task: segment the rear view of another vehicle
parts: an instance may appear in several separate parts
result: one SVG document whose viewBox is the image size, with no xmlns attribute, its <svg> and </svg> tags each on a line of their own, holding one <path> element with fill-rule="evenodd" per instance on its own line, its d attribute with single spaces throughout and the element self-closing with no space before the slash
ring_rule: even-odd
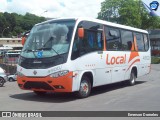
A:
<svg viewBox="0 0 160 120">
<path fill-rule="evenodd" d="M 0 67 L 0 87 L 2 87 L 7 80 L 8 79 L 6 74 L 4 70 Z"/>
</svg>

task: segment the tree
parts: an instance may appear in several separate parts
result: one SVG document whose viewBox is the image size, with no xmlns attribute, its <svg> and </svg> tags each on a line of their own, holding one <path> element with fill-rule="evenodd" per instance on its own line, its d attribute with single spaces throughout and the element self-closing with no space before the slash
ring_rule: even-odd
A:
<svg viewBox="0 0 160 120">
<path fill-rule="evenodd" d="M 140 12 L 141 10 L 139 1 L 129 0 L 123 0 L 121 4 L 121 6 L 119 10 L 119 15 L 120 13 L 119 19 L 121 23 L 122 24 L 123 24 L 135 27 L 140 27 L 141 25 L 141 14 Z"/>
<path fill-rule="evenodd" d="M 0 14 L 0 36 L 2 36 L 3 29 L 4 30 L 7 26 L 7 22 L 4 16 L 2 15 L 4 14 Z"/>
<path fill-rule="evenodd" d="M 13 31 L 13 30 L 16 25 L 16 20 L 14 15 L 6 12 L 2 15 L 5 17 L 7 23 L 7 27 L 9 27 L 9 31 Z"/>
<path fill-rule="evenodd" d="M 142 0 L 105 0 L 105 1 L 101 3 L 101 10 L 98 14 L 98 18 L 101 19 L 113 22 L 130 26 L 139 28 L 146 29 L 152 28 L 152 29 L 156 28 L 160 28 L 160 18 L 158 17 L 153 17 L 148 14 L 141 1 Z"/>
<path fill-rule="evenodd" d="M 105 1 L 101 3 L 101 10 L 98 14 L 98 18 L 101 19 L 113 22 L 118 22 L 119 14 L 119 12 L 118 12 L 121 6 L 121 1 L 124 1 L 122 0 L 105 0 Z"/>
<path fill-rule="evenodd" d="M 12 35 L 16 36 L 26 31 L 31 30 L 32 27 L 36 24 L 40 22 L 45 21 L 45 18 L 43 17 L 39 17 L 33 14 L 27 13 L 25 14 L 27 15 L 22 16 L 24 15 L 20 15 L 16 13 L 10 13 L 4 12 L 6 13 L 0 13 L 0 37 L 2 33 L 2 32 L 5 28 L 9 26 L 9 29 L 5 30 L 4 34 L 3 36 L 6 37 L 11 37 Z"/>
</svg>

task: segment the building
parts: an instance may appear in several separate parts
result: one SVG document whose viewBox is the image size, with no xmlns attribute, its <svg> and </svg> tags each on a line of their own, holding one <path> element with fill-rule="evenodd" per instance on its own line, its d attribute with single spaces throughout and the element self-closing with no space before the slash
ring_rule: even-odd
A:
<svg viewBox="0 0 160 120">
<path fill-rule="evenodd" d="M 18 51 L 20 52 L 23 46 L 22 46 L 21 42 L 21 38 L 0 38 L 0 64 L 16 65 L 18 61 L 19 52 L 18 54 L 17 50 Z M 9 53 L 12 52 L 14 53 Z"/>
<path fill-rule="evenodd" d="M 22 46 L 21 42 L 21 38 L 0 38 L 0 50 L 7 49 L 5 50 L 10 49 L 17 50 L 21 50 L 23 46 Z"/>
<path fill-rule="evenodd" d="M 150 30 L 150 41 L 151 45 L 152 55 L 156 56 L 160 56 L 160 29 L 156 29 L 154 30 Z"/>
</svg>

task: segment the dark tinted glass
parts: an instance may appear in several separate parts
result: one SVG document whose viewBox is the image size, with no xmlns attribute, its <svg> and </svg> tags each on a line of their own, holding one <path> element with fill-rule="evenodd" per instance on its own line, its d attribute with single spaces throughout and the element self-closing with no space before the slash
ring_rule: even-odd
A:
<svg viewBox="0 0 160 120">
<path fill-rule="evenodd" d="M 144 51 L 145 50 L 144 47 L 143 35 L 140 33 L 135 33 L 136 38 L 137 42 L 137 45 L 138 51 Z"/>
<path fill-rule="evenodd" d="M 84 21 L 79 24 L 79 27 L 77 28 L 77 31 L 78 31 L 78 28 L 83 27 L 84 28 L 84 38 L 83 39 L 81 39 L 78 37 L 78 32 L 76 32 L 73 48 L 72 48 L 72 55 L 71 58 L 73 60 L 79 57 L 81 55 L 87 54 L 87 53 L 94 52 L 94 51 L 102 50 L 103 49 L 102 25 L 93 22 Z"/>
<path fill-rule="evenodd" d="M 106 45 L 107 50 L 121 50 L 121 45 L 120 36 L 119 29 L 114 28 L 110 27 L 105 27 L 106 37 L 106 43 L 107 47 Z"/>
<path fill-rule="evenodd" d="M 144 40 L 145 50 L 147 51 L 149 48 L 149 41 L 147 35 L 144 34 Z"/>
<path fill-rule="evenodd" d="M 133 35 L 131 31 L 121 30 L 121 34 L 122 44 L 122 50 L 129 50 L 130 52 L 133 42 Z"/>
</svg>

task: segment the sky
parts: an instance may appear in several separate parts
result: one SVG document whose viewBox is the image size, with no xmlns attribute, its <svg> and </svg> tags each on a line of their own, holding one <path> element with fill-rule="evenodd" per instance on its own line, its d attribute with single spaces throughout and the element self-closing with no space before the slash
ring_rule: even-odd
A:
<svg viewBox="0 0 160 120">
<path fill-rule="evenodd" d="M 27 12 L 41 16 L 50 18 L 69 17 L 87 17 L 96 18 L 98 13 L 99 11 L 100 13 L 101 3 L 105 0 L 0 0 L 0 12 L 8 12 L 10 13 L 15 12 L 19 14 L 23 14 L 23 15 Z M 155 0 L 141 0 L 149 6 L 150 3 Z M 160 5 L 157 11 L 155 11 L 160 17 Z M 160 4 L 160 0 L 157 0 L 159 2 Z"/>
<path fill-rule="evenodd" d="M 0 12 L 8 12 L 10 13 L 15 12 L 19 14 L 23 14 L 23 15 L 27 12 L 41 16 L 52 18 L 67 17 L 87 17 L 96 18 L 98 13 L 99 11 L 100 13 L 101 3 L 101 2 L 105 0 L 0 0 Z"/>
</svg>

